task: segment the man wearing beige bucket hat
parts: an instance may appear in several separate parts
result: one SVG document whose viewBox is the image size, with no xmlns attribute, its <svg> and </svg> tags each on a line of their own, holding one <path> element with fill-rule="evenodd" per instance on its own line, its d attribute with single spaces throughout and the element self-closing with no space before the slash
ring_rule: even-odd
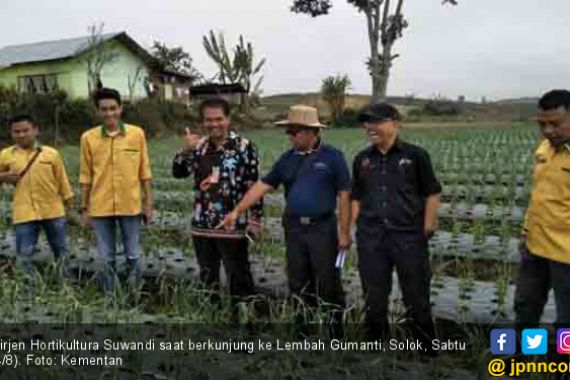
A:
<svg viewBox="0 0 570 380">
<path fill-rule="evenodd" d="M 338 251 L 348 249 L 351 244 L 349 225 L 350 221 L 350 190 L 351 186 L 349 169 L 342 152 L 331 146 L 323 143 L 319 134 L 326 126 L 319 122 L 317 108 L 296 104 L 289 109 L 288 119 L 275 123 L 285 128 L 285 132 L 289 136 L 292 148 L 284 153 L 274 165 L 270 172 L 248 191 L 236 208 L 225 219 L 219 227 L 231 228 L 240 215 L 253 205 L 267 193 L 283 184 L 285 189 L 286 206 L 283 216 L 283 223 L 285 230 L 288 280 L 291 293 L 300 296 L 310 304 L 315 305 L 319 299 L 331 306 L 331 322 L 332 332 L 338 336 L 342 332 L 342 310 L 344 306 L 344 296 L 340 279 L 340 272 L 335 263 Z M 338 222 L 336 214 L 337 200 L 339 205 Z"/>
</svg>

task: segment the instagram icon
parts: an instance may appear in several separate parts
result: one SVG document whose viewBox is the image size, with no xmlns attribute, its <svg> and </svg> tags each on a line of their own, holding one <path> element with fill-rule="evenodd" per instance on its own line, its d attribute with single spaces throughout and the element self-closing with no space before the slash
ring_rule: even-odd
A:
<svg viewBox="0 0 570 380">
<path fill-rule="evenodd" d="M 560 354 L 570 354 L 570 329 L 566 328 L 561 328 L 557 330 L 557 352 Z"/>
</svg>

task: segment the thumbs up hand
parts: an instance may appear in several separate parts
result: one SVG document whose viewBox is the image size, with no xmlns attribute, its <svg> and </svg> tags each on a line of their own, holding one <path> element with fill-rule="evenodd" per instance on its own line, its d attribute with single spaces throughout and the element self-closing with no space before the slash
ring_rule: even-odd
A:
<svg viewBox="0 0 570 380">
<path fill-rule="evenodd" d="M 185 128 L 184 143 L 184 150 L 188 152 L 196 148 L 201 140 L 202 136 L 195 134 L 191 132 L 190 128 Z"/>
</svg>

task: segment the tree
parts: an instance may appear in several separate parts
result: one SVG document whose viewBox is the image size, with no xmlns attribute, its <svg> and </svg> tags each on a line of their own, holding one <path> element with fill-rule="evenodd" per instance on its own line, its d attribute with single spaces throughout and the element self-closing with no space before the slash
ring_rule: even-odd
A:
<svg viewBox="0 0 570 380">
<path fill-rule="evenodd" d="M 155 40 L 151 49 L 151 53 L 157 61 L 160 68 L 163 69 L 168 69 L 184 73 L 193 76 L 192 82 L 198 82 L 203 80 L 203 76 L 193 65 L 193 60 L 188 52 L 184 51 L 182 47 L 178 46 L 174 47 L 169 47 L 165 44 Z"/>
<path fill-rule="evenodd" d="M 211 30 L 208 36 L 203 36 L 203 44 L 207 53 L 218 67 L 218 72 L 217 76 L 222 83 L 241 83 L 246 92 L 242 100 L 243 111 L 247 112 L 249 108 L 251 98 L 256 99 L 261 95 L 261 84 L 264 77 L 259 75 L 266 62 L 265 57 L 256 63 L 252 44 L 249 42 L 246 43 L 242 35 L 239 36 L 239 41 L 233 51 L 233 58 L 226 46 L 224 35 L 220 32 L 218 36 Z"/>
<path fill-rule="evenodd" d="M 392 52 L 395 41 L 402 37 L 404 29 L 409 25 L 403 14 L 403 6 L 404 0 L 345 0 L 365 15 L 369 42 L 370 56 L 366 63 L 372 78 L 372 95 L 371 102 L 377 102 L 385 100 L 390 71 L 393 62 L 399 55 Z M 291 11 L 297 13 L 303 13 L 315 17 L 327 14 L 332 6 L 332 0 L 293 0 Z M 442 4 L 448 4 L 457 5 L 457 0 L 442 0 Z"/>
<path fill-rule="evenodd" d="M 348 75 L 337 75 L 335 76 L 329 76 L 322 80 L 321 93 L 322 98 L 326 101 L 330 108 L 333 123 L 341 116 L 345 106 L 346 92 L 351 85 L 351 81 Z"/>
<path fill-rule="evenodd" d="M 88 37 L 85 58 L 88 80 L 88 85 L 89 95 L 95 90 L 104 86 L 101 78 L 101 73 L 104 67 L 117 59 L 118 54 L 113 47 L 109 45 L 103 36 L 104 23 L 100 23 L 99 25 L 92 25 L 88 27 L 89 36 Z"/>
<path fill-rule="evenodd" d="M 218 67 L 218 71 L 217 78 L 224 84 L 238 82 L 239 74 L 235 60 L 235 58 L 231 59 L 225 43 L 225 38 L 222 32 L 219 32 L 217 37 L 211 29 L 208 36 L 203 36 L 203 45 L 208 55 Z"/>
<path fill-rule="evenodd" d="M 246 91 L 246 95 L 243 99 L 242 103 L 245 111 L 249 110 L 249 97 L 253 92 L 257 98 L 261 91 L 261 83 L 264 79 L 263 75 L 258 77 L 255 85 L 252 85 L 255 77 L 259 74 L 266 62 L 265 58 L 261 59 L 258 63 L 254 63 L 254 54 L 251 42 L 245 43 L 242 34 L 239 37 L 239 42 L 234 53 L 236 68 L 239 74 L 239 79 Z"/>
<path fill-rule="evenodd" d="M 144 80 L 141 75 L 143 71 L 143 66 L 139 64 L 136 69 L 132 77 L 129 73 L 127 76 L 128 90 L 129 91 L 128 96 L 130 102 L 133 102 L 137 83 L 141 81 L 141 79 Z"/>
</svg>

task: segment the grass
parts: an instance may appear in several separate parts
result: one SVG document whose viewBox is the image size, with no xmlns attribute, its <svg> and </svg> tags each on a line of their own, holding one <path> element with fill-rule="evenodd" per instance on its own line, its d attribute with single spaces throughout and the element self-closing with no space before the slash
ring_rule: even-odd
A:
<svg viewBox="0 0 570 380">
<path fill-rule="evenodd" d="M 0 302 L 10 308 L 0 308 L 0 318 L 13 322 L 49 320 L 63 322 L 172 322 L 195 323 L 288 324 L 300 314 L 319 326 L 326 318 L 322 309 L 311 310 L 288 299 L 261 297 L 255 302 L 240 304 L 236 312 L 230 299 L 222 294 L 217 302 L 212 302 L 212 293 L 192 279 L 174 279 L 162 276 L 147 281 L 138 299 L 134 301 L 128 292 L 121 290 L 115 297 L 107 298 L 98 292 L 95 283 L 89 281 L 83 286 L 75 286 L 59 278 L 51 267 L 44 270 L 43 275 L 34 277 L 32 284 L 33 295 L 27 294 L 22 277 L 9 263 L 0 268 Z M 402 135 L 405 140 L 421 145 L 429 152 L 437 175 L 442 181 L 444 189 L 462 187 L 466 196 L 461 198 L 458 191 L 450 192 L 449 202 L 453 207 L 474 205 L 482 184 L 491 187 L 483 202 L 496 207 L 510 208 L 514 205 L 517 177 L 523 175 L 525 188 L 530 188 L 530 174 L 533 151 L 538 142 L 537 128 L 524 124 L 508 125 L 477 125 L 470 128 L 403 128 Z M 506 261 L 504 252 L 497 252 L 497 258 L 492 265 L 479 259 L 476 252 L 453 259 L 441 259 L 435 254 L 439 250 L 458 250 L 458 244 L 450 243 L 448 247 L 440 246 L 432 250 L 434 275 L 432 295 L 436 296 L 441 290 L 441 276 L 450 275 L 459 279 L 460 293 L 459 312 L 467 314 L 475 280 L 493 281 L 496 285 L 497 311 L 504 314 L 506 289 L 516 272 L 516 265 Z M 155 184 L 157 216 L 166 212 L 187 217 L 191 212 L 191 196 L 183 196 L 192 190 L 191 180 L 175 180 L 171 178 L 171 160 L 180 143 L 179 139 L 172 137 L 148 142 Z M 285 378 L 300 378 L 304 374 L 313 374 L 315 364 L 328 373 L 365 374 L 382 368 L 381 373 L 395 373 L 403 358 L 397 355 L 370 361 L 362 368 L 360 359 L 346 354 L 336 362 L 320 357 L 286 354 L 275 364 Z M 455 215 L 439 222 L 441 228 L 454 234 L 469 233 L 474 235 L 476 244 L 482 244 L 488 236 L 496 235 L 504 242 L 518 234 L 518 224 L 505 219 L 495 220 L 490 214 L 477 221 L 460 219 Z M 142 239 L 144 255 L 155 256 L 163 246 L 176 247 L 185 255 L 192 256 L 192 242 L 186 231 L 159 225 L 145 229 Z M 287 138 L 281 129 L 245 131 L 245 135 L 255 142 L 260 152 L 262 173 L 266 172 L 288 146 Z M 325 130 L 324 140 L 342 150 L 350 166 L 355 155 L 367 145 L 363 131 L 358 129 Z M 471 368 L 484 362 L 485 356 L 478 349 L 487 345 L 480 332 L 471 332 L 476 349 L 457 358 L 445 356 L 440 362 L 444 366 Z M 268 262 L 277 262 L 283 268 L 285 253 L 283 245 L 265 239 L 252 246 L 251 252 L 262 256 Z M 67 146 L 61 149 L 69 176 L 76 190 L 78 175 L 78 146 Z M 70 228 L 71 249 L 85 248 L 94 242 L 92 232 Z M 250 358 L 239 364 L 232 362 L 234 366 L 260 374 L 268 373 L 265 359 Z M 9 225 L 6 206 L 11 193 L 5 189 L 2 193 L 0 231 L 5 232 Z M 363 311 L 354 306 L 347 313 L 348 322 L 363 321 Z M 283 209 L 278 206 L 267 206 L 266 216 L 278 217 Z M 347 263 L 346 274 L 356 269 L 356 256 L 354 252 Z M 441 367 L 430 368 L 433 378 L 445 378 Z M 411 373 L 425 372 L 425 367 L 419 365 Z M 528 200 L 528 191 L 519 201 L 524 206 Z M 276 274 L 284 277 L 284 272 Z"/>
<path fill-rule="evenodd" d="M 524 174 L 526 188 L 530 187 L 530 170 L 532 163 L 532 152 L 538 141 L 537 129 L 531 125 L 520 124 L 491 126 L 486 124 L 469 128 L 408 129 L 404 127 L 401 134 L 405 140 L 421 145 L 429 152 L 437 175 L 441 180 L 445 191 L 453 191 L 461 185 L 466 198 L 458 198 L 460 193 L 450 192 L 450 204 L 454 207 L 472 207 L 476 202 L 475 197 L 481 184 L 490 188 L 483 201 L 488 205 L 507 209 L 512 206 L 517 175 Z M 176 180 L 171 177 L 170 171 L 172 157 L 180 142 L 176 137 L 163 138 L 149 142 L 149 150 L 155 182 L 157 217 L 174 211 L 174 215 L 187 216 L 191 213 L 191 194 L 192 182 L 188 180 Z M 440 220 L 441 229 L 455 233 L 470 233 L 474 235 L 476 243 L 481 243 L 487 236 L 496 235 L 505 240 L 518 235 L 520 221 L 496 220 L 489 214 L 480 220 L 444 219 Z M 266 130 L 251 130 L 243 133 L 259 147 L 261 159 L 261 170 L 264 174 L 288 147 L 287 136 L 279 129 Z M 332 129 L 324 131 L 324 141 L 341 149 L 350 165 L 357 152 L 367 146 L 364 132 L 359 129 Z M 171 245 L 184 247 L 185 252 L 191 252 L 191 244 L 188 237 L 159 225 L 148 229 L 142 239 L 146 251 L 155 252 L 165 240 Z M 463 277 L 481 277 L 476 255 L 446 268 L 448 272 L 463 273 Z M 78 146 L 66 146 L 62 150 L 70 178 L 77 191 L 78 165 Z M 253 251 L 261 252 L 268 258 L 283 260 L 284 251 L 282 246 L 265 241 L 253 247 Z M 280 217 L 282 207 L 272 205 L 266 207 L 266 217 Z M 528 196 L 526 192 L 520 202 L 526 204 Z M 3 194 L 4 200 L 10 196 L 6 190 Z M 72 238 L 81 232 L 72 230 Z M 494 182 L 487 182 L 488 177 L 494 178 Z M 2 225 L 7 228 L 5 216 Z M 93 236 L 84 236 L 92 242 Z M 6 209 L 6 201 L 1 205 Z M 491 275 L 497 271 L 490 270 Z"/>
</svg>

